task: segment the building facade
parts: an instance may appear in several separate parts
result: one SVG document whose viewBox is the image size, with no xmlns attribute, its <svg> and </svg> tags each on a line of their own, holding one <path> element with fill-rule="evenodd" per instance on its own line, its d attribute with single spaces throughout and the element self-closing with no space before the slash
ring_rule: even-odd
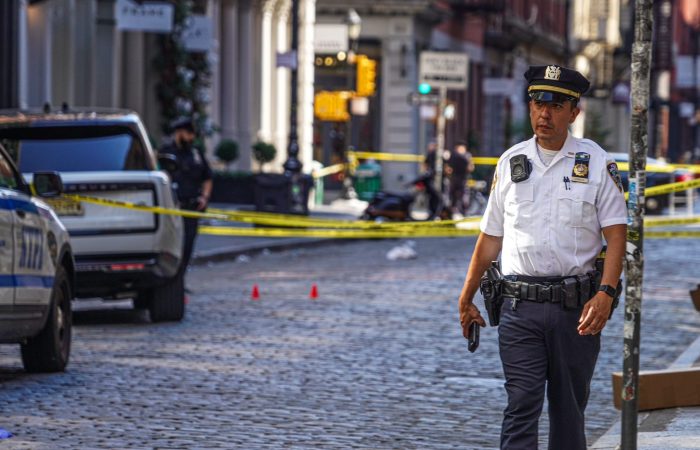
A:
<svg viewBox="0 0 700 450">
<path fill-rule="evenodd" d="M 4 96 L 3 106 L 25 108 L 42 106 L 46 103 L 53 105 L 112 107 L 133 109 L 141 115 L 155 142 L 162 140 L 161 113 L 156 91 L 158 76 L 153 63 L 159 52 L 157 32 L 122 29 L 117 22 L 116 8 L 121 4 L 115 0 L 14 0 L 3 4 L 3 19 L 14 26 L 3 27 L 3 33 L 14 38 L 4 40 L 3 51 L 10 69 L 3 75 L 12 87 Z M 235 139 L 239 144 L 241 155 L 235 166 L 241 169 L 256 167 L 251 155 L 251 145 L 258 140 L 274 143 L 279 153 L 272 167 L 279 168 L 286 157 L 289 125 L 289 69 L 276 66 L 276 54 L 289 51 L 291 0 L 198 0 L 195 4 L 211 21 L 211 45 L 207 53 L 211 74 L 209 117 L 219 130 L 210 140 L 209 151 L 222 138 Z M 300 158 L 306 167 L 310 167 L 314 69 L 312 42 L 315 17 L 315 0 L 299 0 L 299 131 Z"/>
</svg>

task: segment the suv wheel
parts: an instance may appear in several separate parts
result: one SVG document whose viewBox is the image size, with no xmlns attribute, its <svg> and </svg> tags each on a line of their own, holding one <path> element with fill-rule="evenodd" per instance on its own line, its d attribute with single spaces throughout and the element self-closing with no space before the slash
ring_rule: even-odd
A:
<svg viewBox="0 0 700 450">
<path fill-rule="evenodd" d="M 149 310 L 151 322 L 176 321 L 183 320 L 185 308 L 184 275 L 180 274 L 170 280 L 164 285 L 145 291 L 140 294 L 136 304 L 146 306 Z"/>
<path fill-rule="evenodd" d="M 35 337 L 28 339 L 26 343 L 21 344 L 21 354 L 24 367 L 29 372 L 55 372 L 64 370 L 69 360 L 71 341 L 72 319 L 70 286 L 64 269 L 60 266 L 56 273 L 54 284 L 52 291 L 49 314 L 46 323 L 40 333 Z"/>
</svg>

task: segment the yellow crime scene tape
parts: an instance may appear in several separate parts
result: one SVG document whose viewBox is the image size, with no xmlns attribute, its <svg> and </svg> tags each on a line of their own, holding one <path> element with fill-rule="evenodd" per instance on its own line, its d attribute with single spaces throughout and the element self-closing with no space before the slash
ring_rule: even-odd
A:
<svg viewBox="0 0 700 450">
<path fill-rule="evenodd" d="M 348 154 L 358 159 L 373 159 L 379 161 L 408 162 L 423 162 L 425 159 L 424 155 L 389 153 L 376 152 L 358 151 L 349 151 Z M 473 157 L 474 164 L 481 165 L 495 165 L 498 161 L 499 157 Z"/>
<path fill-rule="evenodd" d="M 246 211 L 230 211 L 211 208 L 207 210 L 219 216 L 224 216 L 232 221 L 262 225 L 268 225 L 284 227 L 309 227 L 351 229 L 398 229 L 446 227 L 453 226 L 460 223 L 476 222 L 481 220 L 481 216 L 469 217 L 459 220 L 447 220 L 423 222 L 418 221 L 412 222 L 380 222 L 356 220 L 347 220 L 312 218 L 296 215 Z"/>
<path fill-rule="evenodd" d="M 75 194 L 64 194 L 66 198 L 105 206 L 125 208 L 160 214 L 178 215 L 185 217 L 252 223 L 260 225 L 273 225 L 277 224 L 278 228 L 263 228 L 204 226 L 198 227 L 201 233 L 213 235 L 247 237 L 292 237 L 356 239 L 432 238 L 474 236 L 480 234 L 476 223 L 482 218 L 472 217 L 456 221 L 401 223 L 380 223 L 357 221 L 338 221 L 318 219 L 306 219 L 295 216 L 255 212 L 255 213 L 218 210 L 211 212 L 198 212 L 143 205 Z M 700 223 L 700 216 L 676 218 L 650 218 L 645 220 L 645 227 L 682 226 Z M 673 230 L 671 231 L 650 231 L 645 233 L 645 238 L 700 238 L 700 230 Z M 285 217 L 295 218 L 295 224 L 291 226 Z M 288 228 L 292 226 L 318 228 Z"/>
<path fill-rule="evenodd" d="M 284 227 L 309 227 L 359 230 L 357 229 L 394 230 L 399 233 L 409 232 L 414 229 L 421 228 L 433 229 L 454 227 L 459 224 L 474 223 L 480 221 L 481 217 L 469 217 L 459 220 L 450 220 L 423 222 L 386 222 L 380 223 L 371 221 L 339 220 L 310 218 L 296 215 L 288 215 L 262 212 L 232 211 L 217 209 L 210 209 L 206 212 L 201 212 L 152 206 L 76 194 L 64 194 L 65 197 L 75 201 L 79 201 L 105 206 L 116 207 L 160 214 L 178 215 L 183 217 L 238 222 L 258 225 Z"/>
<path fill-rule="evenodd" d="M 645 231 L 644 238 L 660 239 L 677 238 L 692 238 L 690 239 L 700 238 L 700 230 L 693 230 L 679 231 L 673 230 L 675 231 Z"/>
<path fill-rule="evenodd" d="M 299 229 L 274 228 L 264 229 L 204 226 L 198 228 L 200 233 L 205 234 L 223 236 L 250 237 L 288 237 L 311 238 L 360 239 L 386 239 L 409 238 L 435 238 L 476 236 L 480 233 L 479 229 L 399 230 L 385 232 L 377 230 L 345 230 L 313 229 L 309 230 Z M 700 238 L 700 230 L 675 230 L 673 231 L 646 231 L 643 237 L 656 239 L 675 238 Z"/>
<path fill-rule="evenodd" d="M 341 163 L 333 165 L 311 172 L 314 178 L 322 178 L 326 176 L 341 172 L 345 170 L 347 164 Z"/>
<path fill-rule="evenodd" d="M 688 181 L 682 182 L 678 182 L 655 186 L 645 189 L 645 197 L 654 196 L 668 194 L 674 192 L 679 192 L 696 188 L 700 186 L 700 178 L 695 180 Z M 629 196 L 629 192 L 625 192 L 625 199 L 628 200 Z"/>
<path fill-rule="evenodd" d="M 270 228 L 265 229 L 255 228 L 200 226 L 199 233 L 223 236 L 252 237 L 295 237 L 349 239 L 382 239 L 415 238 L 457 237 L 466 236 L 476 236 L 480 232 L 478 228 L 469 229 L 451 228 L 432 228 L 422 229 L 418 228 L 410 229 L 383 230 L 319 229 L 304 229 Z"/>
<path fill-rule="evenodd" d="M 410 162 L 423 162 L 425 158 L 423 155 L 396 153 L 361 151 L 349 151 L 348 155 L 352 156 L 359 159 L 373 159 L 379 161 Z M 696 164 L 646 164 L 646 171 L 667 173 L 671 173 L 679 169 L 684 169 L 696 174 L 700 173 L 700 165 Z M 496 165 L 499 159 L 498 157 L 473 157 L 474 164 L 481 165 Z M 629 163 L 625 162 L 617 162 L 618 169 L 622 171 L 629 171 Z"/>
<path fill-rule="evenodd" d="M 645 218 L 644 223 L 645 228 L 649 227 L 682 226 L 696 224 L 700 223 L 700 216 L 689 216 L 687 217 L 676 217 L 668 218 L 664 217 L 652 218 Z"/>
</svg>

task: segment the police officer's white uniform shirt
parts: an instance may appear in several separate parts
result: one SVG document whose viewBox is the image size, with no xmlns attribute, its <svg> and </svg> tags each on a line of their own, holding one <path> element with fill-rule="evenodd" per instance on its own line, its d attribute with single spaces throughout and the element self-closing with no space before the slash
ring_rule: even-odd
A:
<svg viewBox="0 0 700 450">
<path fill-rule="evenodd" d="M 627 222 L 626 206 L 623 194 L 616 184 L 608 170 L 608 165 L 615 161 L 592 140 L 575 138 L 569 134 L 563 147 L 549 165 L 545 166 L 538 155 L 535 137 L 512 147 L 501 156 L 496 168 L 496 179 L 480 227 L 482 232 L 490 235 L 503 237 L 502 258 L 502 274 L 507 275 L 548 276 L 564 276 L 582 274 L 593 269 L 594 260 L 602 248 L 601 228 Z M 532 164 L 532 170 L 527 180 L 515 184 L 511 179 L 509 159 L 523 153 Z M 590 154 L 588 183 L 571 181 L 575 158 L 577 152 L 584 152 Z M 564 182 L 565 177 L 569 178 L 569 183 Z"/>
</svg>

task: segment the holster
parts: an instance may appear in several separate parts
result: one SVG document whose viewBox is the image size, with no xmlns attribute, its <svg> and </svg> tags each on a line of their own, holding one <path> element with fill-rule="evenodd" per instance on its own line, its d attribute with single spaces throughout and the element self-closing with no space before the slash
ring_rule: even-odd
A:
<svg viewBox="0 0 700 450">
<path fill-rule="evenodd" d="M 501 286 L 501 276 L 497 261 L 493 261 L 491 266 L 482 277 L 480 281 L 480 291 L 484 299 L 484 302 L 488 317 L 490 326 L 498 326 L 500 322 L 500 314 L 503 301 Z"/>
<path fill-rule="evenodd" d="M 577 282 L 575 278 L 567 278 L 562 281 L 562 292 L 563 290 L 562 306 L 566 309 L 577 309 L 579 305 L 579 295 L 577 287 Z"/>
</svg>

